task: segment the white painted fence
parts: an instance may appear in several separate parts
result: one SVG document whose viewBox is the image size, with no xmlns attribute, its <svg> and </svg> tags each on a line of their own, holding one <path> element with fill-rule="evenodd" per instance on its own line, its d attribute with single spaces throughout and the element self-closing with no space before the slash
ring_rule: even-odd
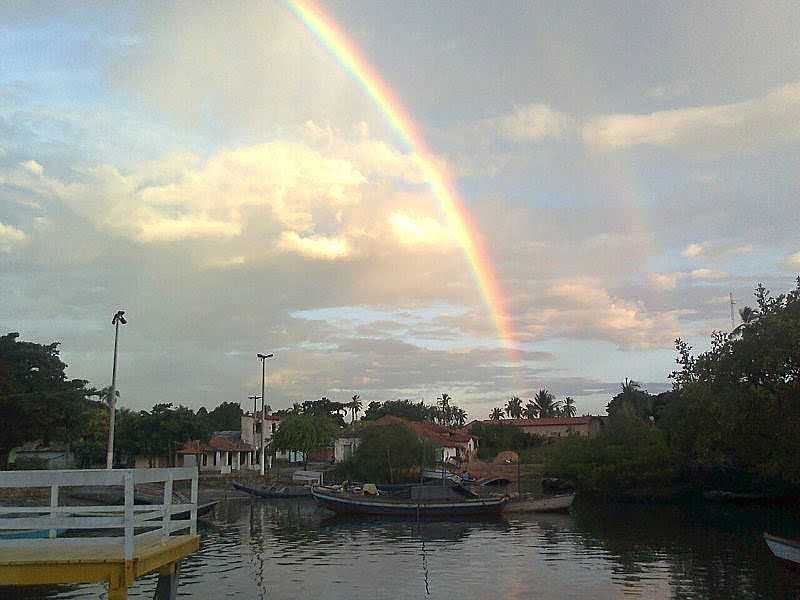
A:
<svg viewBox="0 0 800 600">
<path fill-rule="evenodd" d="M 198 487 L 198 473 L 195 467 L 178 468 L 94 470 L 0 471 L 0 488 L 50 488 L 50 506 L 0 506 L 0 547 L 17 545 L 28 546 L 36 543 L 36 539 L 3 539 L 3 533 L 14 532 L 24 536 L 27 532 L 33 537 L 46 532 L 51 542 L 66 546 L 77 545 L 118 544 L 123 547 L 126 560 L 133 558 L 135 543 L 166 537 L 176 532 L 196 533 Z M 124 504 L 96 506 L 66 506 L 59 503 L 61 488 L 80 486 L 104 487 L 121 486 L 124 490 Z M 163 483 L 162 504 L 134 504 L 135 485 Z M 190 503 L 173 503 L 173 486 L 175 481 L 191 481 Z M 90 529 L 93 537 L 65 537 L 63 533 Z M 174 519 L 174 517 L 188 512 L 189 518 Z"/>
</svg>

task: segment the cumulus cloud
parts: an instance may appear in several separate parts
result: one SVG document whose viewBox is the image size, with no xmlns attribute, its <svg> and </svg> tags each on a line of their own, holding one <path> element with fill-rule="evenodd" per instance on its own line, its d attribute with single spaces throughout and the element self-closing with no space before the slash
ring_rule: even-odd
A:
<svg viewBox="0 0 800 600">
<path fill-rule="evenodd" d="M 711 151 L 739 152 L 743 149 L 777 141 L 797 139 L 800 135 L 800 82 L 793 82 L 772 90 L 763 96 L 742 102 L 666 110 L 647 114 L 611 114 L 594 117 L 583 125 L 583 140 L 591 147 L 616 149 L 640 145 L 659 146 L 692 146 Z"/>
<path fill-rule="evenodd" d="M 687 246 L 681 253 L 682 256 L 689 258 L 695 258 L 701 256 L 705 251 L 709 243 L 705 242 L 703 243 L 692 243 Z"/>
<path fill-rule="evenodd" d="M 312 259 L 334 260 L 347 257 L 351 251 L 347 240 L 341 237 L 324 236 L 314 235 L 306 237 L 302 237 L 296 232 L 289 231 L 282 233 L 277 245 L 280 250 L 288 252 L 293 252 Z"/>
<path fill-rule="evenodd" d="M 674 273 L 650 273 L 648 276 L 650 282 L 653 287 L 663 290 L 671 290 L 676 288 L 678 280 L 682 277 L 682 273 L 672 272 Z"/>
<path fill-rule="evenodd" d="M 389 217 L 388 221 L 394 234 L 401 245 L 413 248 L 430 248 L 444 250 L 452 249 L 455 245 L 455 241 L 448 228 L 444 226 L 437 220 L 428 216 L 415 216 L 403 211 L 395 211 Z"/>
<path fill-rule="evenodd" d="M 689 277 L 694 280 L 717 280 L 724 279 L 729 277 L 728 273 L 722 271 L 706 268 L 693 269 L 688 274 Z"/>
</svg>

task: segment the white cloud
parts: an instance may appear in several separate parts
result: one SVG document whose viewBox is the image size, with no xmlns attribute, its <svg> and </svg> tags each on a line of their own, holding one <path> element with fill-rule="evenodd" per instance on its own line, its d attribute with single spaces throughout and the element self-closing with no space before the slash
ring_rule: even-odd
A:
<svg viewBox="0 0 800 600">
<path fill-rule="evenodd" d="M 572 121 L 568 115 L 557 111 L 545 104 L 536 103 L 527 105 L 515 107 L 512 112 L 489 121 L 489 123 L 493 124 L 502 136 L 510 140 L 518 142 L 531 141 L 538 141 L 548 138 L 562 138 L 572 127 Z"/>
<path fill-rule="evenodd" d="M 342 237 L 319 236 L 315 235 L 303 237 L 292 231 L 283 232 L 277 244 L 278 248 L 285 252 L 293 252 L 312 259 L 333 260 L 344 258 L 351 254 L 351 249 L 347 240 Z"/>
<path fill-rule="evenodd" d="M 728 273 L 707 268 L 701 268 L 692 270 L 688 273 L 689 277 L 694 280 L 720 280 L 729 277 Z"/>
<path fill-rule="evenodd" d="M 0 222 L 0 252 L 9 252 L 16 246 L 27 241 L 28 237 L 25 232 L 11 225 Z"/>
<path fill-rule="evenodd" d="M 44 171 L 43 166 L 34 160 L 29 160 L 21 163 L 20 162 L 20 166 L 29 172 L 34 175 L 42 175 Z"/>
<path fill-rule="evenodd" d="M 689 258 L 695 258 L 701 256 L 705 251 L 708 246 L 708 242 L 701 243 L 691 243 L 681 252 L 682 256 Z"/>
<path fill-rule="evenodd" d="M 786 260 L 787 264 L 791 267 L 796 268 L 800 268 L 800 251 L 788 256 Z"/>
<path fill-rule="evenodd" d="M 592 147 L 621 148 L 639 145 L 664 146 L 693 146 L 710 151 L 736 152 L 759 145 L 800 137 L 800 82 L 794 82 L 772 90 L 765 95 L 754 99 L 736 103 L 702 106 L 661 111 L 648 114 L 614 114 L 598 116 L 589 120 L 583 127 L 583 140 Z"/>
<path fill-rule="evenodd" d="M 411 247 L 424 247 L 445 250 L 451 250 L 456 244 L 455 239 L 447 228 L 434 218 L 427 216 L 418 217 L 403 211 L 395 211 L 390 216 L 388 220 L 390 226 L 399 243 L 404 246 Z"/>
<path fill-rule="evenodd" d="M 671 290 L 676 288 L 678 280 L 684 275 L 681 273 L 673 272 L 675 273 L 652 273 L 648 276 L 652 286 L 658 289 L 665 290 Z"/>
</svg>

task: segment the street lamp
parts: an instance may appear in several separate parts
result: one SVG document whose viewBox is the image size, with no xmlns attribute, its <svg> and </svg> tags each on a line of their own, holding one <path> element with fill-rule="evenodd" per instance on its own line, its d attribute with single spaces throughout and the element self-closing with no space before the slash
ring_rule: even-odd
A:
<svg viewBox="0 0 800 600">
<path fill-rule="evenodd" d="M 107 453 L 107 469 L 113 469 L 114 440 L 115 416 L 116 392 L 116 384 L 117 362 L 119 325 L 128 323 L 124 317 L 125 310 L 118 310 L 114 315 L 112 319 L 112 324 L 115 325 L 115 336 L 113 361 L 112 380 L 108 402 L 110 414 L 109 415 L 109 427 Z"/>
<path fill-rule="evenodd" d="M 265 428 L 266 424 L 265 419 L 265 368 L 266 360 L 274 357 L 274 353 L 266 354 L 258 353 L 257 355 L 262 363 L 262 369 L 261 420 L 260 445 L 260 473 L 263 477 L 265 474 Z"/>
</svg>

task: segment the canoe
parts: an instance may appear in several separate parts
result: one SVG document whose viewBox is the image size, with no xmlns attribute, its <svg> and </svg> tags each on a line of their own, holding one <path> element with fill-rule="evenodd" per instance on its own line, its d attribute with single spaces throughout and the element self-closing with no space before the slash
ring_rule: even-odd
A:
<svg viewBox="0 0 800 600">
<path fill-rule="evenodd" d="M 265 488 L 257 488 L 246 486 L 234 481 L 231 485 L 236 489 L 248 493 L 252 495 L 264 498 L 283 498 L 306 497 L 311 496 L 311 489 L 309 486 L 287 485 L 275 485 Z"/>
<path fill-rule="evenodd" d="M 796 565 L 800 565 L 800 540 L 793 540 L 772 535 L 765 532 L 763 535 L 764 539 L 774 556 L 780 559 L 787 561 Z"/>
<path fill-rule="evenodd" d="M 319 505 L 338 514 L 355 515 L 369 515 L 432 518 L 467 517 L 497 517 L 508 501 L 508 497 L 476 498 L 459 497 L 423 499 L 399 498 L 388 495 L 366 496 L 345 492 L 328 487 L 313 487 L 311 493 Z"/>
<path fill-rule="evenodd" d="M 575 498 L 575 494 L 564 494 L 542 498 L 513 500 L 506 505 L 504 512 L 509 513 L 514 513 L 537 512 L 541 513 L 564 512 L 568 512 Z"/>
</svg>

